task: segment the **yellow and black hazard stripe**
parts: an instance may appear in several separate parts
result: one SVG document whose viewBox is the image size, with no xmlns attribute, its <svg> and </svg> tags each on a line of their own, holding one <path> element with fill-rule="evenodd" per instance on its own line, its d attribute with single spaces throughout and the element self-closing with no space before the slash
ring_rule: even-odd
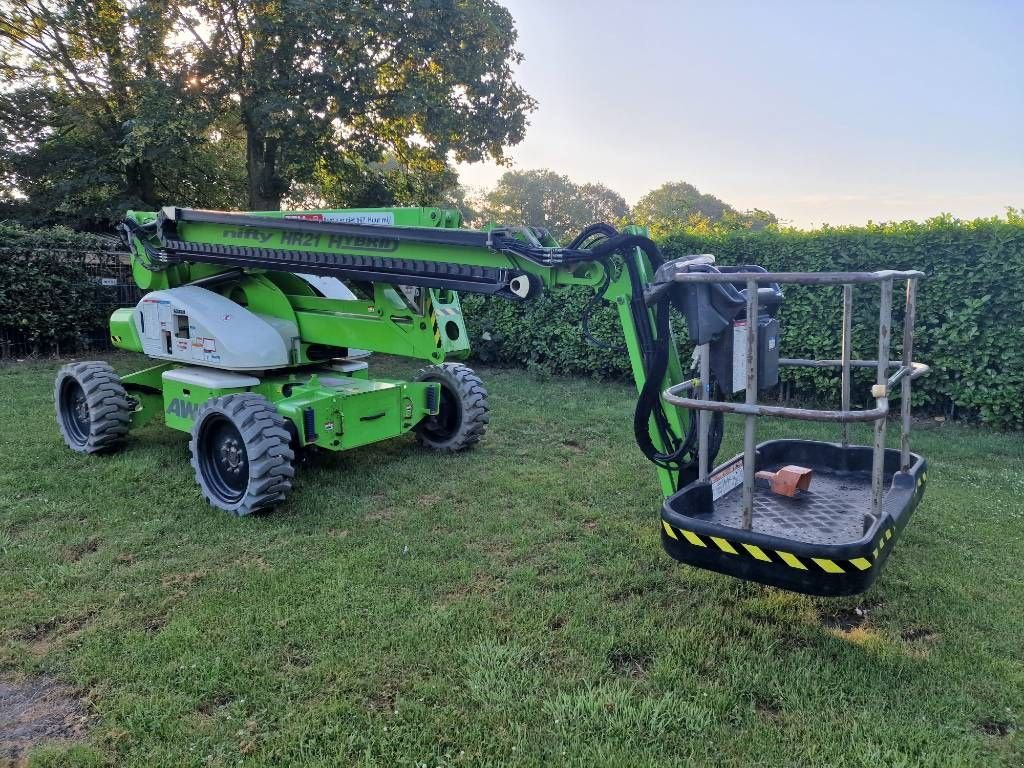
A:
<svg viewBox="0 0 1024 768">
<path fill-rule="evenodd" d="M 425 313 L 429 315 L 431 319 L 432 329 L 435 344 L 437 348 L 441 348 L 442 344 L 440 331 L 436 312 L 435 312 L 430 294 L 428 293 L 426 298 L 425 307 Z"/>
<path fill-rule="evenodd" d="M 886 545 L 895 534 L 895 530 L 891 528 L 884 531 L 879 537 L 878 544 L 870 557 L 858 557 L 847 559 L 833 559 L 800 555 L 784 550 L 764 548 L 754 544 L 739 542 L 675 527 L 663 520 L 662 525 L 666 535 L 680 543 L 685 543 L 695 548 L 702 548 L 706 550 L 720 552 L 742 558 L 750 558 L 769 564 L 785 565 L 792 569 L 829 574 L 843 574 L 867 571 L 874 567 Z"/>
</svg>

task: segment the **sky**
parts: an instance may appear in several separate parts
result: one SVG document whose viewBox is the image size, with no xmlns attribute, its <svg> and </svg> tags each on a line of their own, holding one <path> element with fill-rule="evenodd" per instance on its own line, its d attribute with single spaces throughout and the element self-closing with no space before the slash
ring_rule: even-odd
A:
<svg viewBox="0 0 1024 768">
<path fill-rule="evenodd" d="M 966 218 L 1002 214 L 1007 206 L 1024 207 L 1024 0 L 940 2 L 843 2 L 839 0 L 753 2 L 676 0 L 501 0 L 516 20 L 522 61 L 516 78 L 539 103 L 524 141 L 508 151 L 515 169 L 549 168 L 579 182 L 603 182 L 632 203 L 664 182 L 684 180 L 742 210 L 761 208 L 798 227 L 928 218 L 943 212 Z M 505 169 L 492 164 L 459 165 L 461 181 L 473 187 L 491 187 Z"/>
</svg>

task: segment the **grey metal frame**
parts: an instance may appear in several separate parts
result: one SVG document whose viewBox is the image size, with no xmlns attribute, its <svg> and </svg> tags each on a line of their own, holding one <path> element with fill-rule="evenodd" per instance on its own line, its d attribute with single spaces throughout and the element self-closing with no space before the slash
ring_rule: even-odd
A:
<svg viewBox="0 0 1024 768">
<path fill-rule="evenodd" d="M 744 404 L 710 400 L 710 346 L 704 344 L 699 350 L 699 378 L 671 386 L 663 392 L 663 399 L 674 406 L 699 410 L 698 470 L 700 479 L 706 481 L 709 475 L 708 437 L 711 411 L 744 415 L 744 467 L 742 525 L 747 531 L 752 528 L 757 417 L 763 416 L 842 423 L 842 445 L 849 446 L 848 424 L 854 422 L 874 422 L 872 476 L 872 513 L 880 517 L 884 490 L 884 457 L 890 394 L 899 383 L 901 403 L 900 471 L 908 471 L 910 463 L 911 382 L 929 372 L 929 366 L 912 361 L 917 281 L 925 276 L 919 271 L 836 272 L 808 273 L 744 272 L 740 273 L 690 272 L 683 267 L 669 274 L 672 281 L 694 283 L 745 282 L 747 290 L 746 387 Z M 779 359 L 779 365 L 813 367 L 839 367 L 841 371 L 841 409 L 837 411 L 757 404 L 758 284 L 842 285 L 842 329 L 841 356 L 839 360 Z M 878 284 L 880 291 L 878 353 L 876 360 L 852 360 L 852 323 L 855 284 Z M 875 400 L 875 408 L 857 411 L 851 410 L 851 370 L 855 367 L 876 368 L 876 383 L 871 392 Z M 894 281 L 906 281 L 906 291 L 901 360 L 890 360 L 892 320 L 892 297 Z M 702 389 L 702 397 L 685 397 L 684 392 L 693 393 Z"/>
</svg>

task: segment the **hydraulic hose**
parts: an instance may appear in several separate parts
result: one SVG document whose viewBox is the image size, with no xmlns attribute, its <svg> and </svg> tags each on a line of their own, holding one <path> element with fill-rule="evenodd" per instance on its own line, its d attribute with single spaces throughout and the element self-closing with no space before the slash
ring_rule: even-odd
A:
<svg viewBox="0 0 1024 768">
<path fill-rule="evenodd" d="M 656 244 L 647 237 L 624 233 L 610 236 L 590 249 L 593 257 L 603 259 L 616 252 L 623 257 L 631 285 L 630 307 L 643 361 L 645 381 L 639 395 L 634 413 L 634 434 L 638 446 L 647 459 L 659 467 L 678 472 L 680 484 L 696 463 L 697 421 L 693 412 L 688 420 L 685 436 L 676 435 L 667 417 L 661 398 L 661 391 L 667 371 L 671 339 L 670 314 L 672 301 L 670 292 L 665 292 L 654 305 L 655 327 L 652 335 L 648 306 L 643 293 L 644 283 L 637 264 L 628 251 L 632 248 L 640 248 L 655 271 L 665 262 Z M 720 413 L 712 417 L 709 448 L 712 457 L 717 454 L 724 430 L 724 422 Z M 652 417 L 664 450 L 659 450 L 651 438 L 650 425 Z"/>
</svg>

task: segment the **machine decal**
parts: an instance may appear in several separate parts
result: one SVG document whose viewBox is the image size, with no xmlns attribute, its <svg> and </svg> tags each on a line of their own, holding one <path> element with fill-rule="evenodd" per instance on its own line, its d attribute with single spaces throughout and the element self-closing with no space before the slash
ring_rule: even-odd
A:
<svg viewBox="0 0 1024 768">
<path fill-rule="evenodd" d="M 166 413 L 175 415 L 185 419 L 194 419 L 199 407 L 198 404 L 191 403 L 175 397 L 171 402 L 166 409 Z"/>
<path fill-rule="evenodd" d="M 390 226 L 394 224 L 394 213 L 390 212 L 336 212 L 305 214 L 289 214 L 284 216 L 285 219 L 313 221 L 322 221 L 340 223 L 365 224 L 383 226 Z"/>
<path fill-rule="evenodd" d="M 255 240 L 262 244 L 266 243 L 273 237 L 274 233 L 250 228 L 242 227 L 238 228 L 223 229 L 222 236 L 228 239 L 247 240 Z"/>
<path fill-rule="evenodd" d="M 743 473 L 744 465 L 742 460 L 737 462 L 733 465 L 725 468 L 716 473 L 710 478 L 712 485 L 712 499 L 717 500 L 741 484 L 743 480 Z"/>
</svg>

